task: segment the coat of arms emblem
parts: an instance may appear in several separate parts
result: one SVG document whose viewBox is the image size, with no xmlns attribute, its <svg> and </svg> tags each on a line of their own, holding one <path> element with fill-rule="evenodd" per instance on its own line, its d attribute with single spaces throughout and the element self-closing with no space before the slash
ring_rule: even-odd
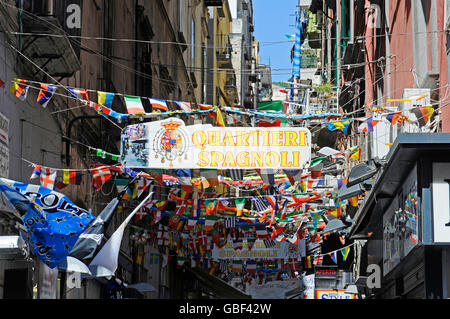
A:
<svg viewBox="0 0 450 319">
<path fill-rule="evenodd" d="M 166 160 L 170 162 L 170 168 L 174 165 L 171 163 L 177 159 L 181 162 L 184 154 L 186 160 L 187 156 L 188 139 L 187 134 L 183 128 L 183 122 L 170 119 L 171 120 L 161 123 L 162 128 L 158 130 L 153 141 L 153 147 L 155 154 L 155 158 L 161 158 L 161 163 L 165 163 Z"/>
</svg>

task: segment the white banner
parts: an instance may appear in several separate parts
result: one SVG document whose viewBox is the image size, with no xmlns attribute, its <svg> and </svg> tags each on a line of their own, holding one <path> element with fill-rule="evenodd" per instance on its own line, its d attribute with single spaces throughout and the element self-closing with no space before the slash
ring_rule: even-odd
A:
<svg viewBox="0 0 450 319">
<path fill-rule="evenodd" d="M 9 148 L 7 147 L 2 144 L 0 144 L 0 177 L 8 178 L 9 176 Z"/>
<path fill-rule="evenodd" d="M 39 299 L 57 299 L 57 290 L 58 272 L 58 268 L 50 268 L 45 264 L 39 261 Z"/>
<path fill-rule="evenodd" d="M 219 249 L 215 244 L 212 253 L 212 258 L 215 259 L 285 259 L 291 258 L 298 259 L 304 256 L 304 240 L 299 240 L 298 246 L 285 241 L 281 242 L 275 242 L 275 246 L 267 249 L 262 240 L 256 240 L 251 250 L 248 249 L 247 240 L 243 239 L 242 249 L 234 249 L 233 246 L 232 240 L 228 240 L 226 245 Z"/>
<path fill-rule="evenodd" d="M 181 119 L 172 118 L 161 121 L 157 121 L 127 126 L 122 132 L 121 143 L 121 162 L 125 167 L 146 168 L 176 169 L 197 168 L 222 169 L 268 169 L 272 168 L 301 169 L 308 163 L 311 157 L 311 134 L 308 129 L 299 127 L 214 127 L 210 124 L 187 126 Z"/>
<path fill-rule="evenodd" d="M 309 274 L 311 275 L 306 275 L 302 276 L 302 282 L 304 287 L 303 298 L 304 299 L 315 299 L 315 275 L 313 274 Z"/>
<path fill-rule="evenodd" d="M 9 120 L 7 117 L 0 113 L 0 141 L 1 141 L 7 145 L 9 144 Z"/>
</svg>

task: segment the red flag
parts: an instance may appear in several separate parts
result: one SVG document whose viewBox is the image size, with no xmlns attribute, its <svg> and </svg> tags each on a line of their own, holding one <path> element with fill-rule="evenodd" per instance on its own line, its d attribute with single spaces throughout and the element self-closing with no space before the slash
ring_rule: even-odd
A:
<svg viewBox="0 0 450 319">
<path fill-rule="evenodd" d="M 109 168 L 104 168 L 100 169 L 93 169 L 93 178 L 92 180 L 94 188 L 96 191 L 100 190 L 100 189 L 105 182 L 112 176 L 110 172 Z"/>
</svg>

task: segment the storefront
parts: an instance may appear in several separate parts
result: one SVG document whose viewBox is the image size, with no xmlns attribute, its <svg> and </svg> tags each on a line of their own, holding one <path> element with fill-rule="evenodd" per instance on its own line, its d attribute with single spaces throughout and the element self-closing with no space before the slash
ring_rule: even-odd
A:
<svg viewBox="0 0 450 319">
<path fill-rule="evenodd" d="M 385 163 L 377 174 L 375 184 L 354 217 L 354 223 L 349 232 L 350 239 L 362 240 L 361 255 L 357 260 L 355 272 L 359 278 L 368 280 L 359 280 L 359 286 L 365 295 L 383 299 L 400 298 L 412 299 L 421 298 L 450 298 L 449 280 L 450 276 L 449 251 L 450 245 L 450 133 L 428 134 L 400 134 L 388 154 Z M 380 285 L 372 284 L 377 282 L 374 278 L 376 271 L 367 271 L 369 264 L 373 270 L 373 265 L 377 265 L 381 271 Z"/>
</svg>

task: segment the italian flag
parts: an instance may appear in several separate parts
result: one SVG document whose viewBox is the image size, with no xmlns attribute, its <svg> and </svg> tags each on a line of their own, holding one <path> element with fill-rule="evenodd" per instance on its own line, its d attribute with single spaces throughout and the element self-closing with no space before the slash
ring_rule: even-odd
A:
<svg viewBox="0 0 450 319">
<path fill-rule="evenodd" d="M 245 198 L 235 198 L 235 203 L 237 211 L 237 217 L 242 216 L 243 211 L 245 204 Z"/>
<path fill-rule="evenodd" d="M 142 104 L 140 97 L 134 96 L 124 96 L 124 98 L 129 115 L 130 114 L 145 114 L 145 111 Z"/>
</svg>

